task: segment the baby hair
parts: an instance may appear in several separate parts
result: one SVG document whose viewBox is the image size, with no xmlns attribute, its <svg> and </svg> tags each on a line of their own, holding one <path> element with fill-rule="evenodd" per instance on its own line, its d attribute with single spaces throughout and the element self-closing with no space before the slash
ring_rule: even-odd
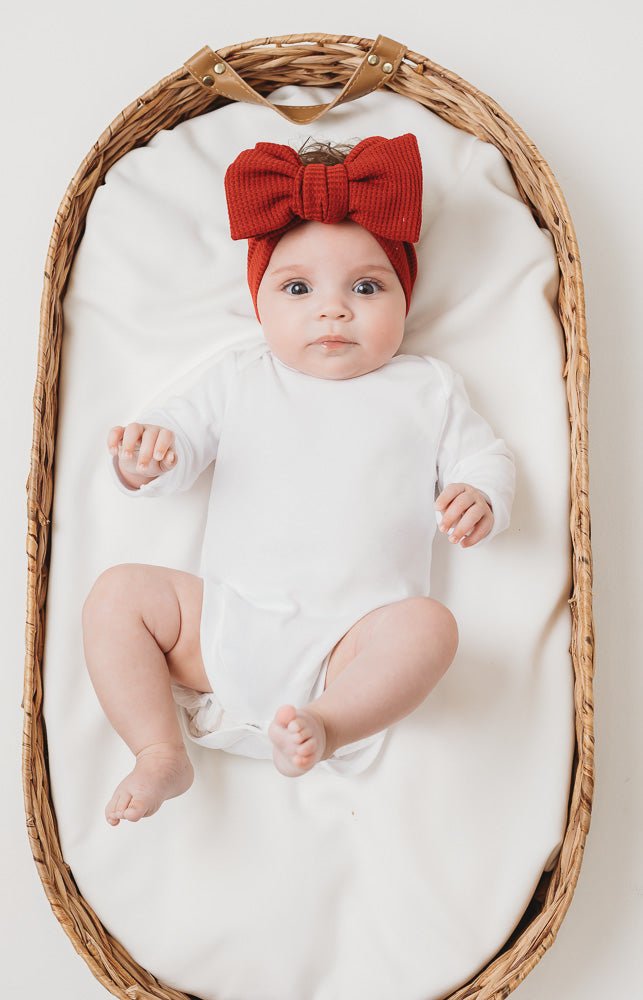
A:
<svg viewBox="0 0 643 1000">
<path fill-rule="evenodd" d="M 346 156 L 350 151 L 355 143 L 351 144 L 344 144 L 320 141 L 315 141 L 306 149 L 308 143 L 312 137 L 310 135 L 305 143 L 297 150 L 298 156 L 303 164 L 312 163 L 319 163 L 330 165 L 343 162 Z"/>
</svg>

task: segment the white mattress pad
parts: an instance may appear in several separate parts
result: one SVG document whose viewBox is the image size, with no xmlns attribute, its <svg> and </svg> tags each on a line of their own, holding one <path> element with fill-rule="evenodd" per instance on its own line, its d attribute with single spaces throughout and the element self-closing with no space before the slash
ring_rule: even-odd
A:
<svg viewBox="0 0 643 1000">
<path fill-rule="evenodd" d="M 265 107 L 234 103 L 163 132 L 117 161 L 93 198 L 65 297 L 51 554 L 43 674 L 50 775 L 62 850 L 82 893 L 111 933 L 161 982 L 208 1000 L 429 1000 L 437 1000 L 468 980 L 498 951 L 520 919 L 544 869 L 552 863 L 564 834 L 574 740 L 573 676 L 570 654 L 569 428 L 563 375 L 564 343 L 556 308 L 558 271 L 552 239 L 531 217 L 501 153 L 402 96 L 380 91 L 333 110 L 309 127 L 296 127 Z M 462 550 L 437 534 L 432 549 L 431 594 L 451 608 L 459 624 L 459 645 L 454 663 L 424 703 L 389 730 L 381 755 L 362 773 L 348 776 L 317 768 L 294 780 L 279 773 L 273 763 L 185 742 L 197 774 L 191 789 L 139 823 L 106 824 L 103 807 L 134 760 L 102 712 L 83 661 L 81 606 L 97 575 L 116 562 L 146 562 L 198 573 L 212 470 L 207 468 L 187 492 L 134 502 L 113 487 L 106 459 L 106 432 L 185 388 L 228 350 L 262 342 L 245 276 L 247 244 L 230 240 L 223 184 L 225 169 L 239 152 L 261 140 L 301 145 L 308 136 L 345 142 L 406 132 L 416 134 L 424 167 L 423 225 L 417 250 L 419 269 L 400 353 L 440 357 L 462 375 L 472 404 L 508 444 L 517 461 L 516 492 L 510 525 L 487 544 Z M 325 104 L 339 89 L 285 86 L 270 96 L 279 104 Z"/>
</svg>

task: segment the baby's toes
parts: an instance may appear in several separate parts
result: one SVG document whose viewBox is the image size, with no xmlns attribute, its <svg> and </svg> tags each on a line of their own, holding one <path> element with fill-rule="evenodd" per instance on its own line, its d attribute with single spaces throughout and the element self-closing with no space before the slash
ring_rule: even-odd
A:
<svg viewBox="0 0 643 1000">
<path fill-rule="evenodd" d="M 318 748 L 318 741 L 313 737 L 312 737 L 296 748 L 295 755 L 305 760 L 315 754 Z"/>
<path fill-rule="evenodd" d="M 302 744 L 315 736 L 314 731 L 309 722 L 304 716 L 297 716 L 287 727 L 292 739 L 297 743 Z"/>
<path fill-rule="evenodd" d="M 283 728 L 290 728 L 291 721 L 294 722 L 296 715 L 296 709 L 294 705 L 287 704 L 280 707 L 277 711 L 274 718 L 274 722 Z"/>
<path fill-rule="evenodd" d="M 304 742 L 311 734 L 302 728 L 298 728 L 294 719 L 293 722 L 288 725 L 288 736 L 291 743 L 300 744 Z"/>
<path fill-rule="evenodd" d="M 298 744 L 296 747 L 297 752 L 302 752 L 314 738 L 313 732 L 307 727 L 299 731 L 301 732 L 294 737 Z"/>
<path fill-rule="evenodd" d="M 147 814 L 150 803 L 140 798 L 136 798 L 132 797 L 129 803 L 123 811 L 123 818 L 135 822 Z"/>
<path fill-rule="evenodd" d="M 118 825 L 122 812 L 129 802 L 131 798 L 131 794 L 117 790 L 106 807 L 105 814 L 108 821 L 113 825 Z"/>
<path fill-rule="evenodd" d="M 301 753 L 297 749 L 291 758 L 293 766 L 299 768 L 304 772 L 312 768 L 319 758 L 319 754 L 312 752 Z"/>
</svg>

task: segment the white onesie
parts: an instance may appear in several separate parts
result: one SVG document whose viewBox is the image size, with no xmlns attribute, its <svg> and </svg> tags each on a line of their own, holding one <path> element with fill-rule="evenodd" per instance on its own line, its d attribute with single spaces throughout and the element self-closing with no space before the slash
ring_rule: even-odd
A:
<svg viewBox="0 0 643 1000">
<path fill-rule="evenodd" d="M 199 744 L 257 758 L 272 758 L 272 746 L 266 731 L 279 705 L 303 706 L 323 692 L 328 660 L 335 644 L 357 620 L 373 609 L 412 596 L 429 595 L 432 541 L 442 515 L 433 508 L 436 496 L 450 482 L 466 482 L 486 493 L 496 517 L 491 531 L 478 545 L 485 544 L 508 526 L 515 488 L 514 454 L 471 406 L 461 378 L 447 363 L 431 356 L 397 355 L 376 371 L 348 379 L 320 379 L 289 367 L 262 343 L 226 352 L 182 395 L 171 396 L 162 407 L 145 410 L 136 421 L 164 426 L 175 432 L 176 466 L 137 490 L 129 488 L 119 474 L 117 457 L 110 458 L 111 473 L 118 488 L 131 497 L 157 497 L 188 490 L 208 464 L 215 461 L 199 573 L 204 581 L 200 634 L 203 659 L 213 693 L 200 693 L 173 683 L 173 698 L 187 710 L 189 737 Z M 377 757 L 386 734 L 385 730 L 339 748 L 333 756 L 317 765 L 339 773 L 359 773 Z"/>
</svg>

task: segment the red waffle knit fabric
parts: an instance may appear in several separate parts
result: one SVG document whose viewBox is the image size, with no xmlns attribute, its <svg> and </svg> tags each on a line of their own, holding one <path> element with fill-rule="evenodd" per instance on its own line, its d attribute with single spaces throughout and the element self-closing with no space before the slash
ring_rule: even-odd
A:
<svg viewBox="0 0 643 1000">
<path fill-rule="evenodd" d="M 376 136 L 366 138 L 353 147 L 341 163 L 329 165 L 311 163 L 303 164 L 295 150 L 284 144 L 258 142 L 254 148 L 242 151 L 228 167 L 224 181 L 232 240 L 248 239 L 247 277 L 257 318 L 261 322 L 257 306 L 257 294 L 260 283 L 275 247 L 284 234 L 306 220 L 331 224 L 350 219 L 369 231 L 385 251 L 400 280 L 406 299 L 406 315 L 409 310 L 412 290 L 417 274 L 417 259 L 413 244 L 419 240 L 422 218 L 422 165 L 416 135 L 407 133 L 392 139 Z"/>
</svg>

